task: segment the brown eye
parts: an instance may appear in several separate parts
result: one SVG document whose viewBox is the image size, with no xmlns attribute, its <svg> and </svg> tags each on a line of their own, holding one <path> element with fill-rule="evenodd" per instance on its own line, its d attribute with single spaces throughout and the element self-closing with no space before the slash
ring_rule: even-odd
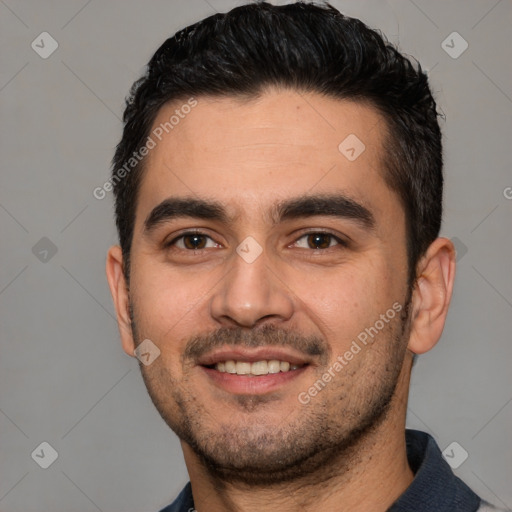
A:
<svg viewBox="0 0 512 512">
<path fill-rule="evenodd" d="M 302 236 L 295 242 L 295 246 L 305 249 L 322 250 L 329 249 L 333 247 L 338 246 L 346 247 L 347 245 L 344 241 L 333 234 L 326 232 L 310 232 L 312 233 L 307 233 Z"/>
<path fill-rule="evenodd" d="M 203 249 L 206 244 L 206 237 L 203 235 L 193 234 L 195 235 L 187 235 L 183 236 L 183 243 L 186 248 L 192 250 L 199 249 Z"/>
<path fill-rule="evenodd" d="M 330 247 L 333 236 L 329 234 L 325 233 L 315 233 L 307 235 L 308 246 L 313 249 L 325 249 Z"/>
<path fill-rule="evenodd" d="M 201 233 L 189 232 L 190 233 L 185 233 L 175 238 L 170 242 L 165 247 L 192 251 L 196 250 L 200 250 L 208 248 L 215 248 L 219 246 L 211 237 Z"/>
</svg>

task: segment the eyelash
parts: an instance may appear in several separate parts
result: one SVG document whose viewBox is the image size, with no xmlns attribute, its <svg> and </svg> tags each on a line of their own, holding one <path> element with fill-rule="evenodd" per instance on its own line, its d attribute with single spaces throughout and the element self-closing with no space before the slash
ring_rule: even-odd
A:
<svg viewBox="0 0 512 512">
<path fill-rule="evenodd" d="M 318 231 L 312 231 L 301 234 L 301 236 L 296 239 L 295 243 L 303 238 L 308 236 L 317 234 L 326 235 L 330 237 L 336 241 L 338 246 L 344 247 L 348 247 L 348 243 L 344 240 L 332 233 L 328 231 L 316 230 Z M 188 236 L 199 236 L 206 237 L 213 241 L 215 241 L 208 235 L 200 231 L 187 231 L 176 237 L 172 239 L 172 240 L 165 244 L 165 248 L 173 248 L 178 241 Z M 320 251 L 324 252 L 334 248 L 336 246 L 331 246 L 326 248 L 308 249 L 311 251 Z M 178 250 L 189 252 L 201 251 L 205 249 L 186 249 L 178 248 Z"/>
</svg>

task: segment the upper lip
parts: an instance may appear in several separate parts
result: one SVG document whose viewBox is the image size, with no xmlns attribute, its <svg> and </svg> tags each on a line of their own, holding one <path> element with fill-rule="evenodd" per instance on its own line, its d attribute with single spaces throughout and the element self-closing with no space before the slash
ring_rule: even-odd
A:
<svg viewBox="0 0 512 512">
<path fill-rule="evenodd" d="M 286 361 L 292 364 L 300 365 L 309 364 L 309 360 L 299 353 L 288 348 L 270 347 L 244 348 L 246 347 L 235 347 L 231 348 L 218 349 L 210 352 L 200 357 L 197 361 L 197 365 L 208 366 L 213 365 L 219 362 L 223 362 L 228 360 L 252 362 L 267 360 L 273 360 Z"/>
</svg>

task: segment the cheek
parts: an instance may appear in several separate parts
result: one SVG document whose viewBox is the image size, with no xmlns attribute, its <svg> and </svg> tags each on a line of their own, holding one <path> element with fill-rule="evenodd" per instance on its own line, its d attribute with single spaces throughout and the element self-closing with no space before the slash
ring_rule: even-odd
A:
<svg viewBox="0 0 512 512">
<path fill-rule="evenodd" d="M 379 315 L 384 313 L 391 307 L 396 298 L 392 289 L 393 279 L 382 259 L 368 259 L 364 263 L 343 267 L 336 270 L 332 269 L 328 272 L 320 272 L 306 276 L 303 273 L 289 277 L 293 282 L 290 287 L 299 299 L 297 305 L 308 320 L 314 322 L 331 345 L 334 353 L 343 351 L 359 333 L 379 319 Z"/>
<path fill-rule="evenodd" d="M 204 279 L 199 283 L 197 278 L 192 275 L 178 274 L 171 274 L 160 266 L 141 263 L 139 268 L 144 268 L 144 272 L 132 272 L 131 295 L 134 305 L 138 334 L 142 339 L 148 338 L 158 345 L 162 353 L 171 354 L 180 353 L 188 335 L 197 331 L 197 314 L 204 306 L 204 292 L 208 289 Z"/>
</svg>

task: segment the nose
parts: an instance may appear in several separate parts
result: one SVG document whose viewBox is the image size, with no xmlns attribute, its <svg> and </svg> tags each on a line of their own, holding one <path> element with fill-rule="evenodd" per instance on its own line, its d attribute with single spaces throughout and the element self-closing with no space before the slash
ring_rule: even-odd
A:
<svg viewBox="0 0 512 512">
<path fill-rule="evenodd" d="M 272 267 L 271 262 L 264 250 L 255 261 L 249 263 L 235 253 L 229 263 L 232 267 L 216 289 L 211 298 L 210 309 L 212 317 L 223 326 L 254 327 L 266 322 L 279 323 L 284 322 L 290 319 L 294 310 L 293 294 L 286 284 L 277 274 L 278 270 Z"/>
</svg>

